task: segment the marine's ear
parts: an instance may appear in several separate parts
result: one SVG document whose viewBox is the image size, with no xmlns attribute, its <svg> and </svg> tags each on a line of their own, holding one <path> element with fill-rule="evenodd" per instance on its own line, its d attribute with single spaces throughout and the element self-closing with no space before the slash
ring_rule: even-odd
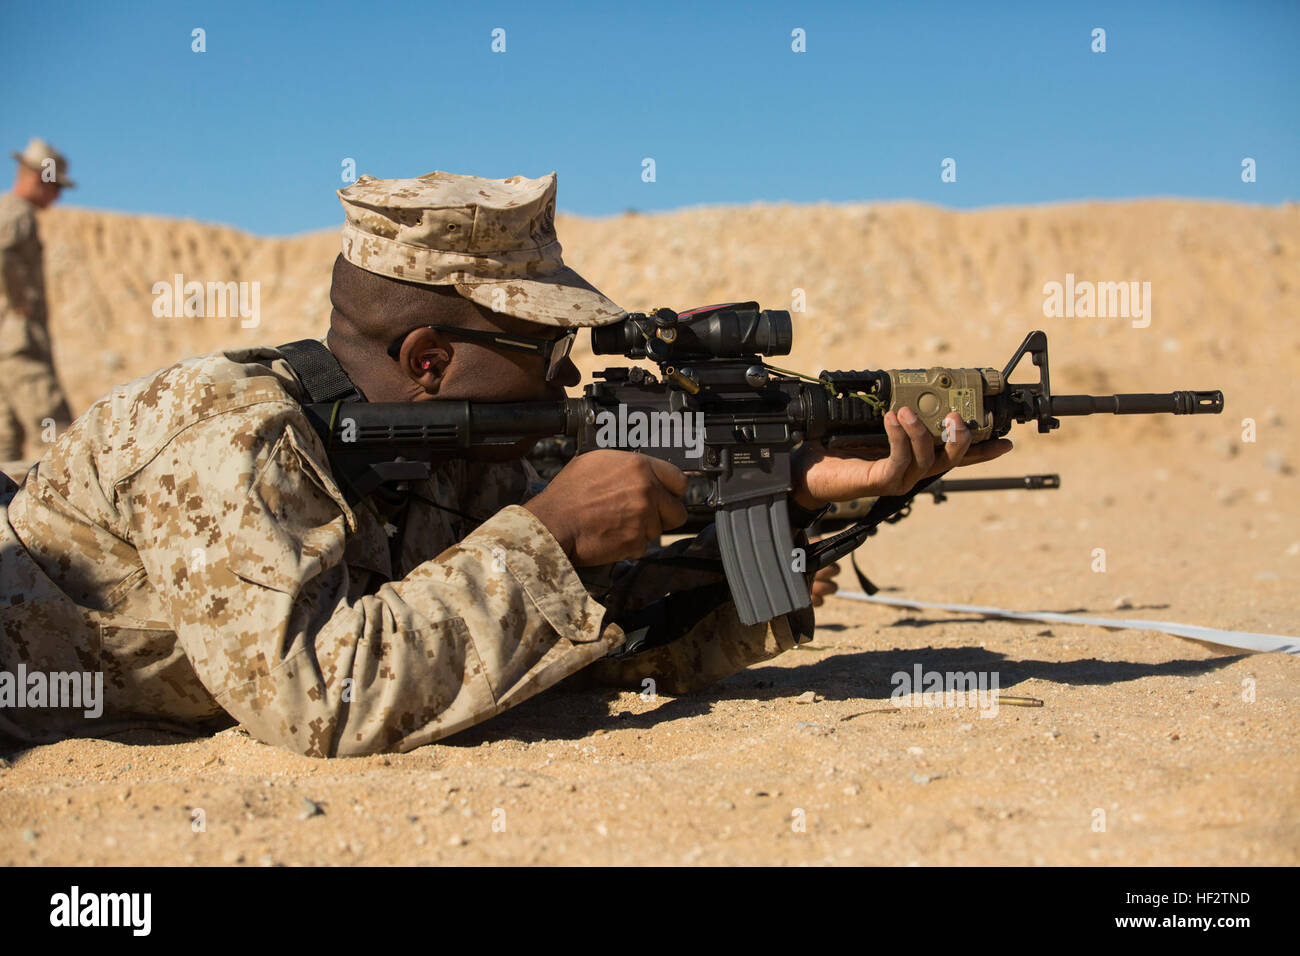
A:
<svg viewBox="0 0 1300 956">
<path fill-rule="evenodd" d="M 398 362 L 402 374 L 419 385 L 427 394 L 436 394 L 444 378 L 446 369 L 452 359 L 453 351 L 449 339 L 441 332 L 427 328 L 419 328 L 407 334 L 400 347 Z"/>
</svg>

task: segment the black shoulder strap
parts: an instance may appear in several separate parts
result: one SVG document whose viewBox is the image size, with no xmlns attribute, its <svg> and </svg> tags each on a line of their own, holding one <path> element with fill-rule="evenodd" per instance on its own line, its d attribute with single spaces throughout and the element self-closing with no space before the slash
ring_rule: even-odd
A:
<svg viewBox="0 0 1300 956">
<path fill-rule="evenodd" d="M 365 401 L 365 396 L 349 378 L 336 358 L 321 341 L 313 339 L 305 339 L 276 347 L 288 362 L 307 393 L 310 403 L 323 403 Z"/>
</svg>

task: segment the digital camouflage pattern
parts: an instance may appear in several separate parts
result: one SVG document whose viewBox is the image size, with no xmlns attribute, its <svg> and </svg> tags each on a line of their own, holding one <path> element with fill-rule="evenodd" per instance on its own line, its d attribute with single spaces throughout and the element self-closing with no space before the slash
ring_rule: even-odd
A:
<svg viewBox="0 0 1300 956">
<path fill-rule="evenodd" d="M 412 179 L 378 179 L 363 175 L 353 184 L 337 191 L 347 218 L 342 230 L 342 254 L 352 264 L 379 275 L 425 284 L 452 285 L 462 295 L 487 308 L 541 324 L 564 327 L 598 326 L 622 319 L 627 313 L 564 263 L 555 229 L 556 173 L 535 180 L 520 176 L 497 180 L 436 171 Z"/>
<path fill-rule="evenodd" d="M 41 441 L 45 419 L 51 419 L 57 436 L 70 424 L 71 416 L 52 364 L 43 271 L 43 253 L 33 204 L 8 191 L 0 195 L 0 383 L 0 464 L 24 457 L 24 444 L 33 458 L 45 451 Z"/>
<path fill-rule="evenodd" d="M 403 514 L 382 515 L 364 505 L 351 507 L 333 478 L 321 444 L 300 409 L 301 387 L 277 350 L 248 348 L 191 359 L 117 388 L 87 411 L 28 474 L 22 487 L 0 493 L 0 671 L 104 671 L 104 716 L 91 722 L 74 710 L 0 709 L 0 736 L 29 744 L 71 735 L 100 735 L 140 724 L 212 730 L 237 720 L 262 741 L 316 757 L 405 751 L 447 736 L 499 713 L 598 661 L 624 639 L 546 528 L 522 507 L 530 477 L 524 466 L 447 462 L 412 496 Z M 588 670 L 589 679 L 629 685 L 651 676 L 661 689 L 685 691 L 794 645 L 790 622 L 741 627 L 729 603 L 711 614 L 678 644 Z M 664 593 L 665 568 L 627 564 L 583 571 L 597 593 L 617 580 L 633 606 Z M 677 547 L 708 550 L 708 538 Z M 811 615 L 796 627 L 810 635 Z"/>
</svg>

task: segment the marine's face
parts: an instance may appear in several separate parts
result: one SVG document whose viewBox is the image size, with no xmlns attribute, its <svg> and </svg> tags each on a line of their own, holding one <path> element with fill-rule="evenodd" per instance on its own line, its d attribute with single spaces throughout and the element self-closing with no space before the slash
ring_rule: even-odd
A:
<svg viewBox="0 0 1300 956">
<path fill-rule="evenodd" d="M 561 362 L 550 382 L 544 377 L 547 363 L 544 355 L 504 348 L 451 330 L 422 328 L 413 330 L 403 339 L 398 358 L 399 366 L 421 393 L 412 395 L 412 400 L 469 400 L 495 402 L 558 400 L 565 397 L 565 388 L 578 385 L 581 374 L 568 358 Z M 478 309 L 475 313 L 464 317 L 463 328 L 483 331 L 499 331 L 535 339 L 551 341 L 565 334 L 564 330 Z"/>
<path fill-rule="evenodd" d="M 451 332 L 445 333 L 446 343 L 452 350 L 452 358 L 437 398 L 457 398 L 504 402 L 510 401 L 558 400 L 565 397 L 565 388 L 579 385 L 580 374 L 573 362 L 566 358 L 558 367 L 551 381 L 545 380 L 546 358 L 542 355 L 502 348 L 489 343 L 464 339 Z M 497 314 L 480 315 L 484 321 L 476 327 L 526 336 L 533 339 L 552 341 L 566 334 L 567 330 Z"/>
</svg>

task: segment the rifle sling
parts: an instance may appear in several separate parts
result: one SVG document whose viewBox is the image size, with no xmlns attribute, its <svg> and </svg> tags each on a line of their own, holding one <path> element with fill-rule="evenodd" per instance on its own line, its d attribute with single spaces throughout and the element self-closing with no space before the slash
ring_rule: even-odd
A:
<svg viewBox="0 0 1300 956">
<path fill-rule="evenodd" d="M 940 479 L 940 474 L 921 480 L 906 494 L 879 498 L 864 518 L 849 528 L 829 538 L 823 539 L 810 549 L 808 566 L 810 575 L 836 559 L 852 552 L 877 530 L 878 526 L 910 506 L 916 495 L 924 491 L 930 485 Z"/>
<path fill-rule="evenodd" d="M 707 616 L 730 599 L 730 588 L 725 581 L 674 593 L 635 611 L 614 619 L 627 636 L 624 644 L 607 654 L 606 659 L 621 660 L 666 645 L 684 636 Z"/>
<path fill-rule="evenodd" d="M 315 404 L 323 404 L 337 402 L 365 402 L 366 398 L 359 388 L 352 382 L 336 358 L 323 342 L 313 339 L 306 339 L 278 346 L 277 350 L 283 355 L 307 393 L 308 401 Z"/>
</svg>

